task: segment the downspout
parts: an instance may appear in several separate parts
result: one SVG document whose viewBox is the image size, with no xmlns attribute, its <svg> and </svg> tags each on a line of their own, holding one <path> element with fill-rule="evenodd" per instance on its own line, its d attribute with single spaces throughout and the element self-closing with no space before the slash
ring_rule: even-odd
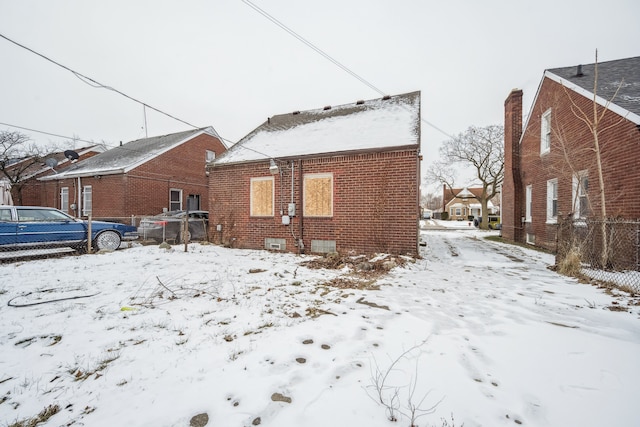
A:
<svg viewBox="0 0 640 427">
<path fill-rule="evenodd" d="M 81 186 L 81 179 L 78 175 L 77 182 L 77 200 L 76 211 L 76 215 L 79 219 L 81 216 L 80 214 L 81 210 L 81 205 L 82 201 L 81 194 L 82 189 Z"/>
<path fill-rule="evenodd" d="M 300 255 L 305 253 L 303 239 L 303 235 L 304 237 L 303 230 L 304 230 L 303 223 L 303 202 L 302 204 L 303 198 L 303 181 L 302 160 L 298 159 L 299 167 L 298 171 L 299 175 L 299 234 L 299 244 L 298 246 Z M 292 193 L 293 191 L 293 184 L 292 186 Z M 292 163 L 293 166 L 293 160 Z M 293 192 L 292 195 L 293 198 Z"/>
</svg>

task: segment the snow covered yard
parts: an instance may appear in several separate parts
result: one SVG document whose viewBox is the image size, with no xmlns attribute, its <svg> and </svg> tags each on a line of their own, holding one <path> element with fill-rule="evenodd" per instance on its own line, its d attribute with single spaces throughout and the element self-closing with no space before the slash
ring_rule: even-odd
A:
<svg viewBox="0 0 640 427">
<path fill-rule="evenodd" d="M 640 414 L 634 405 L 640 386 L 640 309 L 629 296 L 580 283 L 546 269 L 554 261 L 551 255 L 483 240 L 487 232 L 467 229 L 426 231 L 422 259 L 407 262 L 385 275 L 353 274 L 353 269 L 313 269 L 303 263 L 316 257 L 222 248 L 210 245 L 191 245 L 187 254 L 178 245 L 167 251 L 156 246 L 136 247 L 102 255 L 88 255 L 0 264 L 0 427 L 33 417 L 47 408 L 60 410 L 39 426 L 183 426 L 196 425 L 221 426 L 409 426 L 412 410 L 418 426 L 441 426 L 445 418 L 449 426 L 567 426 L 640 425 Z"/>
</svg>

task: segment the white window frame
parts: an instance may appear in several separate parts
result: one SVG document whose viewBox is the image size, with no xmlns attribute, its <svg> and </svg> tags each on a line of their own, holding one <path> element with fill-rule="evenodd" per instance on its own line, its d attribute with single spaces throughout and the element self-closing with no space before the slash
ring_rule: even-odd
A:
<svg viewBox="0 0 640 427">
<path fill-rule="evenodd" d="M 82 216 L 89 216 L 92 212 L 92 185 L 84 185 L 82 191 Z"/>
<path fill-rule="evenodd" d="M 169 211 L 178 210 L 182 210 L 183 202 L 183 191 L 182 189 L 174 188 L 170 188 L 169 193 Z M 179 200 L 177 202 L 173 201 L 171 196 L 173 192 L 177 192 L 179 196 Z M 175 204 L 177 203 L 177 209 L 174 209 L 174 204 Z"/>
<path fill-rule="evenodd" d="M 547 180 L 547 223 L 557 223 L 558 209 L 558 182 L 557 178 Z M 554 210 L 554 201 L 555 203 L 555 213 Z"/>
<path fill-rule="evenodd" d="M 541 130 L 540 151 L 541 155 L 550 152 L 551 140 L 551 118 L 552 109 L 550 108 L 542 114 L 541 119 Z"/>
<path fill-rule="evenodd" d="M 69 187 L 61 187 L 60 190 L 60 210 L 66 213 L 68 213 L 69 207 Z"/>
<path fill-rule="evenodd" d="M 582 214 L 585 209 L 588 209 L 587 193 L 588 189 L 588 171 L 584 170 L 578 172 L 577 176 L 574 176 L 572 182 L 572 197 L 573 205 L 574 219 L 583 219 L 587 216 Z"/>
<path fill-rule="evenodd" d="M 531 223 L 532 221 L 532 185 L 527 185 L 526 187 L 525 204 L 525 222 L 527 222 Z"/>
<path fill-rule="evenodd" d="M 206 150 L 205 158 L 205 162 L 207 163 L 211 162 L 216 159 L 216 155 L 215 151 L 211 150 Z"/>
</svg>

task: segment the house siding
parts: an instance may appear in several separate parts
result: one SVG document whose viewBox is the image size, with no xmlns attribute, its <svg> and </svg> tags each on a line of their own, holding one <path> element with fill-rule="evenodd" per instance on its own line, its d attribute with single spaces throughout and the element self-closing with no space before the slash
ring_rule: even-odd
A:
<svg viewBox="0 0 640 427">
<path fill-rule="evenodd" d="M 309 158 L 294 161 L 293 187 L 293 199 L 296 206 L 296 215 L 288 226 L 282 224 L 281 207 L 287 214 L 287 206 L 291 201 L 291 161 L 281 168 L 284 173 L 275 175 L 274 188 L 275 216 L 266 218 L 251 217 L 249 213 L 250 179 L 263 176 L 270 176 L 268 162 L 246 164 L 218 165 L 210 169 L 209 201 L 210 205 L 210 234 L 214 242 L 240 248 L 263 249 L 265 238 L 286 238 L 286 250 L 297 252 L 301 249 L 297 245 L 301 232 L 305 251 L 310 252 L 311 240 L 328 240 L 336 242 L 336 251 L 343 253 L 370 253 L 379 252 L 417 255 L 419 210 L 418 203 L 419 163 L 417 150 L 368 153 L 340 156 Z M 333 173 L 333 216 L 326 218 L 302 217 L 301 179 L 307 174 Z M 217 231 L 216 225 L 221 225 L 221 231 Z"/>
<path fill-rule="evenodd" d="M 593 100 L 575 93 L 549 78 L 544 78 L 535 103 L 531 111 L 529 121 L 518 147 L 505 137 L 505 153 L 513 148 L 520 161 L 520 171 L 505 182 L 514 182 L 519 177 L 521 185 L 505 185 L 503 203 L 510 208 L 504 210 L 503 235 L 506 239 L 524 242 L 527 234 L 535 236 L 535 245 L 555 251 L 557 225 L 547 221 L 547 181 L 553 179 L 558 180 L 558 219 L 572 214 L 572 181 L 575 172 L 587 171 L 589 182 L 588 194 L 593 217 L 601 217 L 601 203 L 599 195 L 598 173 L 593 149 L 594 139 L 586 124 L 572 112 L 572 102 L 588 115 L 589 120 L 593 120 Z M 610 110 L 605 110 L 599 125 L 600 132 L 599 137 L 606 201 L 606 217 L 613 218 L 640 219 L 640 171 L 637 167 L 640 161 L 640 131 L 636 125 Z M 550 108 L 552 109 L 551 125 L 552 129 L 550 153 L 540 155 L 541 115 Z M 524 224 L 523 234 L 516 232 L 519 219 L 524 213 L 525 187 L 532 185 L 532 220 Z M 522 108 L 507 102 L 505 106 L 505 116 L 522 114 Z M 513 122 L 505 119 L 505 134 L 515 132 Z M 514 170 L 514 160 L 507 157 L 505 161 L 505 171 Z M 598 115 L 602 114 L 604 107 L 598 106 Z"/>
</svg>

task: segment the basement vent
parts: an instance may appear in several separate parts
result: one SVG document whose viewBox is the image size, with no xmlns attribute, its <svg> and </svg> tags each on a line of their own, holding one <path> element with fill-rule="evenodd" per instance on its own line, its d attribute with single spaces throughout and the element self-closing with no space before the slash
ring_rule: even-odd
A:
<svg viewBox="0 0 640 427">
<path fill-rule="evenodd" d="M 286 240 L 284 239 L 272 238 L 265 238 L 265 249 L 272 250 L 282 250 L 282 251 L 286 250 Z"/>
<path fill-rule="evenodd" d="M 300 114 L 300 111 L 295 111 L 291 114 L 296 115 Z"/>
<path fill-rule="evenodd" d="M 362 105 L 364 104 L 364 100 L 358 100 L 356 103 L 356 105 Z"/>
<path fill-rule="evenodd" d="M 329 104 L 327 107 L 326 105 L 323 109 L 323 110 L 327 111 L 325 110 L 330 110 L 332 108 Z"/>
<path fill-rule="evenodd" d="M 386 95 L 384 96 L 383 96 L 382 100 L 387 100 L 391 99 L 391 96 L 390 95 Z"/>
<path fill-rule="evenodd" d="M 336 240 L 311 240 L 311 253 L 336 253 Z"/>
</svg>

